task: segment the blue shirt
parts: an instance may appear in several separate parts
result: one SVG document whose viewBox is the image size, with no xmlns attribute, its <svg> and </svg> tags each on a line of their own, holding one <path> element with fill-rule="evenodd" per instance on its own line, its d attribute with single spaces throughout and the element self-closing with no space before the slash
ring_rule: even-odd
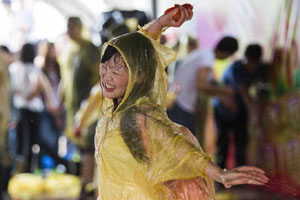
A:
<svg viewBox="0 0 300 200">
<path fill-rule="evenodd" d="M 224 106 L 219 99 L 220 98 L 215 97 L 213 100 L 213 104 L 215 111 L 218 115 L 219 117 L 223 117 L 228 120 L 234 120 L 240 118 L 247 117 L 248 113 L 247 107 L 246 106 L 238 90 L 238 87 L 243 85 L 247 88 L 251 87 L 250 86 L 256 78 L 257 77 L 257 73 L 256 72 L 252 73 L 249 72 L 244 65 L 240 59 L 229 66 L 229 68 L 225 71 L 223 76 L 222 79 L 222 83 L 225 85 L 230 87 L 234 89 L 235 93 L 234 100 L 237 107 L 237 111 L 235 112 L 232 111 Z"/>
</svg>

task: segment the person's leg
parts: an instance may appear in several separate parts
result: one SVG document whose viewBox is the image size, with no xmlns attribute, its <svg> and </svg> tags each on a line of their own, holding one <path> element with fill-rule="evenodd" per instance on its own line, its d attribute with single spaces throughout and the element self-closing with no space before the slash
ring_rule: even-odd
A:
<svg viewBox="0 0 300 200">
<path fill-rule="evenodd" d="M 23 153 L 23 147 L 24 149 L 23 145 L 24 139 L 23 140 L 24 133 L 23 135 L 24 130 L 25 116 L 23 116 L 24 114 L 22 110 L 20 110 L 20 117 L 18 123 L 17 121 L 16 130 L 16 139 L 17 143 L 16 152 L 17 155 L 23 155 L 24 151 Z"/>
<path fill-rule="evenodd" d="M 205 145 L 205 137 L 204 137 L 206 121 L 207 121 L 208 111 L 208 107 L 209 99 L 206 95 L 202 94 L 199 94 L 197 100 L 196 106 L 195 121 L 195 134 L 194 134 L 198 140 L 198 141 L 203 148 Z"/>
<path fill-rule="evenodd" d="M 194 135 L 195 133 L 195 115 L 193 114 L 191 114 L 183 110 L 180 106 L 175 103 L 172 108 L 170 108 L 167 112 L 169 118 L 174 122 L 182 125 L 189 129 Z"/>
<path fill-rule="evenodd" d="M 40 138 L 39 142 L 41 146 L 40 152 L 40 156 L 38 157 L 42 157 L 43 155 L 47 155 L 51 156 L 54 160 L 56 164 L 62 164 L 67 167 L 68 164 L 67 161 L 62 158 L 58 155 L 58 141 L 62 131 L 56 126 L 54 119 L 49 112 L 45 111 L 41 114 L 40 127 Z"/>
<path fill-rule="evenodd" d="M 94 152 L 86 151 L 87 152 L 83 152 L 81 157 L 80 176 L 81 181 L 82 185 L 82 188 L 79 200 L 85 200 L 92 199 L 94 195 L 93 181 L 94 177 L 95 163 L 95 154 Z"/>
<path fill-rule="evenodd" d="M 81 180 L 84 186 L 85 185 L 89 183 L 92 183 L 94 174 L 95 158 L 94 152 L 84 152 L 82 155 L 81 172 Z"/>
<path fill-rule="evenodd" d="M 85 184 L 90 183 L 93 181 L 95 160 L 95 155 L 94 157 L 95 149 L 94 140 L 97 123 L 97 121 L 96 120 L 93 124 L 88 127 L 87 133 L 84 137 L 84 139 L 86 146 L 83 148 L 82 149 L 83 154 L 82 155 L 83 159 L 81 169 L 81 175 L 82 183 Z"/>
<path fill-rule="evenodd" d="M 5 186 L 3 185 L 5 185 L 4 180 L 0 179 L 0 200 L 4 199 L 2 197 L 2 196 L 5 190 Z M 0 162 L 0 175 L 2 178 L 4 174 L 5 176 L 4 172 L 4 168 L 1 164 Z"/>
<path fill-rule="evenodd" d="M 223 169 L 224 168 L 226 167 L 226 163 L 228 151 L 228 141 L 229 143 L 228 136 L 229 129 L 228 125 L 225 120 L 221 117 L 220 117 L 216 111 L 214 111 L 214 115 L 216 127 L 217 136 L 216 143 L 216 164 Z"/>
<path fill-rule="evenodd" d="M 248 140 L 248 134 L 247 119 L 246 119 L 243 117 L 240 118 L 240 119 L 236 121 L 235 125 L 233 128 L 234 137 L 235 145 L 235 162 L 236 166 L 240 166 L 245 164 L 246 160 L 246 155 Z"/>
<path fill-rule="evenodd" d="M 87 133 L 84 138 L 85 142 L 86 145 L 84 149 L 82 149 L 82 157 L 81 166 L 80 177 L 82 184 L 83 189 L 81 194 L 81 198 L 86 199 L 92 199 L 94 195 L 94 190 L 93 185 L 95 166 L 95 149 L 94 140 L 97 123 L 97 121 L 96 120 L 93 124 L 88 127 Z"/>
<path fill-rule="evenodd" d="M 26 113 L 27 118 L 28 122 L 29 129 L 28 136 L 29 143 L 28 148 L 29 153 L 28 160 L 29 164 L 27 167 L 28 172 L 33 172 L 34 169 L 38 167 L 38 157 L 33 157 L 34 155 L 32 148 L 34 144 L 38 144 L 41 149 L 40 138 L 39 130 L 40 124 L 40 113 L 27 110 Z"/>
<path fill-rule="evenodd" d="M 19 172 L 30 172 L 30 161 L 31 157 L 29 157 L 31 152 L 30 143 L 29 145 L 30 135 L 30 116 L 27 111 L 26 109 L 20 109 L 20 118 L 17 127 L 17 139 L 18 145 L 17 150 L 17 154 L 20 155 L 20 166 L 19 170 L 22 170 Z"/>
<path fill-rule="evenodd" d="M 12 163 L 12 158 L 9 149 L 10 148 L 9 143 L 8 136 L 9 130 L 4 130 L 2 131 L 4 132 L 0 131 L 0 144 L 1 142 L 0 151 L 0 199 L 6 195 L 7 195 L 7 188 L 9 180 L 11 175 Z"/>
<path fill-rule="evenodd" d="M 7 194 L 7 188 L 10 177 L 11 171 L 11 166 L 5 166 L 0 163 L 0 178 L 1 176 L 0 181 L 0 200 L 3 199 L 4 199 L 5 194 Z"/>
</svg>

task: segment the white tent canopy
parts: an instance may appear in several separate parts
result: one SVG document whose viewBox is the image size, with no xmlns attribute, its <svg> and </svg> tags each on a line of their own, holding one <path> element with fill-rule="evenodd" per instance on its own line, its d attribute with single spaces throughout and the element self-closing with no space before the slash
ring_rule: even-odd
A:
<svg viewBox="0 0 300 200">
<path fill-rule="evenodd" d="M 180 0 L 83 0 L 11 0 L 11 8 L 9 9 L 2 3 L 0 3 L 0 24 L 1 28 L 0 39 L 0 43 L 8 45 L 12 50 L 18 50 L 21 44 L 27 41 L 47 39 L 53 41 L 58 36 L 66 32 L 66 18 L 73 15 L 79 16 L 88 29 L 96 34 L 98 30 L 94 28 L 100 12 L 108 11 L 112 9 L 129 10 L 137 9 L 145 12 L 151 19 L 153 14 L 154 9 L 153 5 L 156 5 L 156 11 L 158 16 L 162 14 L 167 8 L 172 6 L 176 3 L 191 3 L 194 7 L 194 16 L 192 20 L 179 29 L 170 29 L 167 33 L 173 34 L 173 38 L 178 39 L 179 35 L 185 35 L 190 34 L 198 38 L 202 46 L 210 47 L 224 34 L 236 36 L 242 45 L 251 42 L 259 42 L 265 46 L 270 44 L 268 43 L 275 25 L 278 20 L 278 16 L 284 4 L 284 0 L 272 0 L 272 3 L 268 2 L 263 3 L 259 0 L 247 0 L 243 1 L 237 0 L 203 0 L 205 1 L 193 0 L 186 1 Z"/>
</svg>

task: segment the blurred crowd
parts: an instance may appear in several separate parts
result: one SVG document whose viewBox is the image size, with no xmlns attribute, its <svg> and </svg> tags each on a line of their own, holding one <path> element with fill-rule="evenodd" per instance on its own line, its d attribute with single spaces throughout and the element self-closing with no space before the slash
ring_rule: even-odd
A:
<svg viewBox="0 0 300 200">
<path fill-rule="evenodd" d="M 42 174 L 50 170 L 55 170 L 76 175 L 80 177 L 82 188 L 81 197 L 86 199 L 93 198 L 95 191 L 94 137 L 102 98 L 102 94 L 99 82 L 98 68 L 100 60 L 101 45 L 97 46 L 82 36 L 82 30 L 84 25 L 78 16 L 68 17 L 67 32 L 63 38 L 53 43 L 46 40 L 23 43 L 19 52 L 14 52 L 4 45 L 0 45 L 0 135 L 1 139 L 0 160 L 0 193 L 7 193 L 7 185 L 10 178 L 19 173 L 29 173 Z M 227 167 L 230 142 L 230 134 L 234 138 L 235 152 L 234 158 L 235 166 L 246 165 L 246 153 L 248 141 L 248 129 L 250 118 L 259 122 L 256 106 L 258 102 L 264 98 L 264 91 L 260 86 L 265 82 L 268 72 L 268 65 L 263 62 L 263 48 L 259 43 L 248 44 L 241 58 L 236 55 L 239 47 L 238 37 L 226 36 L 222 37 L 212 49 L 202 48 L 195 37 L 186 36 L 187 42 L 182 45 L 178 39 L 178 45 L 173 45 L 175 52 L 179 44 L 185 48 L 185 55 L 168 67 L 167 72 L 170 78 L 167 113 L 172 120 L 189 128 L 196 136 L 203 148 L 207 147 L 206 140 L 207 134 L 215 134 L 215 161 L 222 169 Z M 107 19 L 100 33 L 103 42 L 122 34 L 137 30 L 137 25 L 143 25 L 150 22 L 142 11 L 121 13 L 124 20 L 116 20 L 111 12 L 105 13 Z M 226 60 L 231 63 L 226 65 L 223 73 L 217 75 L 214 67 L 216 60 Z M 207 133 L 207 123 L 210 119 L 214 120 L 214 129 L 210 129 Z M 162 43 L 168 43 L 167 37 L 163 37 Z"/>
</svg>

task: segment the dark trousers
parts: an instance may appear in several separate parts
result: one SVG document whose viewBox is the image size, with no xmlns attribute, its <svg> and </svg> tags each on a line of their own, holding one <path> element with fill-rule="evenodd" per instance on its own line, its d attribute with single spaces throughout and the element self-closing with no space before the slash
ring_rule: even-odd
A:
<svg viewBox="0 0 300 200">
<path fill-rule="evenodd" d="M 7 193 L 7 189 L 8 183 L 10 178 L 11 168 L 10 166 L 5 166 L 1 165 L 1 162 L 0 164 L 0 178 L 1 176 L 0 181 L 0 200 L 4 199 L 3 198 L 3 195 L 6 191 Z"/>
<path fill-rule="evenodd" d="M 190 130 L 194 135 L 195 133 L 195 115 L 193 114 L 191 114 L 183 110 L 180 106 L 175 103 L 167 112 L 169 118 L 174 122 L 184 126 Z"/>
<path fill-rule="evenodd" d="M 229 140 L 228 135 L 229 137 L 229 131 L 233 133 L 235 148 L 235 162 L 236 166 L 240 166 L 245 164 L 246 158 L 246 153 L 248 140 L 247 121 L 248 121 L 246 115 L 242 115 L 234 120 L 229 120 L 225 117 L 221 117 L 216 111 L 214 111 L 214 115 L 217 131 L 217 144 L 216 149 L 217 147 L 216 156 L 216 162 L 218 166 L 222 168 L 226 168 L 226 162 L 228 154 Z"/>
<path fill-rule="evenodd" d="M 24 172 L 31 172 L 32 166 L 31 167 L 33 158 L 32 147 L 35 143 L 36 144 L 40 145 L 39 138 L 40 114 L 40 113 L 31 111 L 26 109 L 20 109 L 20 119 L 17 126 L 17 139 L 18 143 L 17 150 L 17 154 L 21 155 L 25 157 L 25 161 Z"/>
</svg>

